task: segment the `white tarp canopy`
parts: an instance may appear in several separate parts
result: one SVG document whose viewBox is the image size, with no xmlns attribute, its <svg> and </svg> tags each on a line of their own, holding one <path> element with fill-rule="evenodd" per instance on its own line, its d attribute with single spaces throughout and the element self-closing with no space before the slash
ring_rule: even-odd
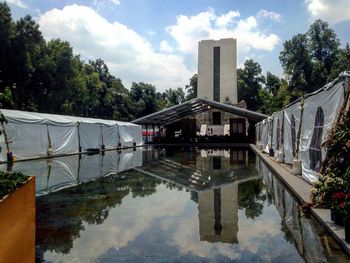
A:
<svg viewBox="0 0 350 263">
<path fill-rule="evenodd" d="M 79 124 L 80 146 L 82 151 L 86 151 L 88 149 L 102 149 L 104 144 L 105 149 L 113 149 L 117 147 L 119 142 L 117 121 L 107 120 L 92 118 L 70 117 L 71 120 L 76 122 Z"/>
<path fill-rule="evenodd" d="M 52 154 L 56 155 L 61 154 L 78 153 L 78 137 L 77 124 L 65 116 L 50 114 L 44 114 L 13 110 L 6 110 L 1 110 L 7 121 L 4 125 L 4 127 L 9 143 L 10 150 L 17 159 L 39 158 L 48 156 L 49 140 L 51 141 Z M 1 161 L 6 161 L 7 147 L 5 141 L 3 139 L 2 148 Z"/>
<path fill-rule="evenodd" d="M 120 157 L 120 159 L 118 167 L 118 172 L 126 171 L 135 167 L 142 166 L 142 149 L 140 148 L 136 148 L 135 150 L 133 149 L 127 149 L 122 151 Z"/>
<path fill-rule="evenodd" d="M 142 158 L 143 152 L 141 148 L 134 149 L 125 149 L 120 152 L 114 151 L 107 151 L 103 153 L 91 155 L 86 154 L 67 156 L 56 157 L 51 159 L 44 159 L 25 161 L 3 164 L 0 165 L 0 171 L 6 171 L 23 172 L 36 177 L 36 195 L 42 195 L 57 191 L 64 188 L 70 187 L 102 177 L 118 173 L 142 165 Z"/>
<path fill-rule="evenodd" d="M 119 136 L 121 147 L 133 147 L 134 145 L 138 146 L 142 145 L 142 126 L 133 124 L 131 123 L 123 122 L 119 122 L 118 120 L 117 124 L 119 129 Z"/>
<path fill-rule="evenodd" d="M 282 162 L 283 160 L 283 153 L 282 134 L 283 136 L 282 129 L 283 125 L 284 111 L 281 111 L 274 114 L 273 119 L 273 124 L 272 143 L 272 147 L 274 151 L 274 156 L 276 160 Z"/>
<path fill-rule="evenodd" d="M 301 105 L 300 101 L 297 101 L 297 102 L 288 107 L 284 112 L 284 120 L 283 139 L 284 161 L 285 163 L 292 164 L 297 152 L 297 136 L 299 128 L 300 123 L 301 111 Z"/>
<path fill-rule="evenodd" d="M 326 149 L 323 145 L 326 140 L 344 102 L 344 86 L 342 82 L 332 87 L 315 94 L 306 98 L 304 102 L 304 109 L 301 130 L 301 142 L 300 146 L 302 165 L 302 170 L 303 178 L 310 182 L 315 182 L 318 178 L 318 173 L 325 158 L 326 154 Z"/>
<path fill-rule="evenodd" d="M 99 119 L 40 113 L 1 109 L 7 121 L 1 129 L 4 128 L 6 133 L 9 148 L 15 158 L 19 160 L 34 158 L 40 158 L 50 156 L 70 154 L 78 153 L 80 151 L 85 151 L 90 148 L 99 149 L 113 149 L 119 147 L 130 147 L 142 145 L 142 130 L 141 126 L 130 123 Z M 1 149 L 0 161 L 7 161 L 7 146 L 3 134 L 0 139 Z M 48 152 L 51 148 L 51 153 Z"/>
<path fill-rule="evenodd" d="M 268 119 L 263 120 L 262 125 L 262 140 L 263 150 L 267 153 L 269 153 L 269 149 L 271 148 L 271 144 L 272 128 L 272 118 L 270 117 L 266 118 Z"/>
<path fill-rule="evenodd" d="M 345 85 L 347 80 L 350 76 L 349 72 L 342 72 L 337 79 L 318 90 L 299 99 L 282 110 L 273 115 L 273 125 L 272 146 L 274 150 L 276 159 L 289 164 L 293 164 L 293 160 L 297 158 L 302 160 L 302 175 L 304 179 L 311 183 L 315 182 L 319 177 L 318 173 L 326 156 L 326 152 L 325 143 L 334 124 L 336 122 L 345 99 Z M 262 144 L 264 152 L 268 152 L 269 142 L 269 131 L 268 126 L 269 118 L 265 119 L 256 125 L 257 139 L 257 144 Z M 297 144 L 298 139 L 299 134 L 299 149 Z M 279 142 L 278 138 L 283 139 Z M 278 149 L 283 151 L 281 154 Z M 281 135 L 278 133 L 282 131 Z"/>
</svg>

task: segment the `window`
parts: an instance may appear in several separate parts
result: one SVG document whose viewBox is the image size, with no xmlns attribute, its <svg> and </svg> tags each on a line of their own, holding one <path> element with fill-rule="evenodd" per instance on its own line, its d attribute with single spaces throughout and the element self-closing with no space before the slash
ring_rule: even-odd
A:
<svg viewBox="0 0 350 263">
<path fill-rule="evenodd" d="M 243 119 L 231 119 L 230 121 L 230 125 L 231 125 L 230 129 L 232 132 L 232 134 L 238 134 L 236 133 L 243 134 L 244 134 L 245 130 L 245 120 Z"/>
<path fill-rule="evenodd" d="M 318 107 L 315 118 L 314 130 L 309 149 L 310 164 L 310 168 L 315 171 L 317 172 L 319 171 L 321 167 L 322 157 L 321 147 L 322 137 L 324 122 L 324 113 L 322 108 Z"/>
<path fill-rule="evenodd" d="M 221 125 L 221 112 L 213 112 L 213 125 Z"/>
<path fill-rule="evenodd" d="M 220 100 L 220 47 L 214 47 L 213 54 L 213 100 L 219 102 Z"/>
<path fill-rule="evenodd" d="M 296 129 L 295 125 L 296 127 L 295 118 L 293 114 L 292 113 L 291 120 L 291 132 L 292 148 L 292 152 L 294 158 L 296 154 Z"/>
</svg>

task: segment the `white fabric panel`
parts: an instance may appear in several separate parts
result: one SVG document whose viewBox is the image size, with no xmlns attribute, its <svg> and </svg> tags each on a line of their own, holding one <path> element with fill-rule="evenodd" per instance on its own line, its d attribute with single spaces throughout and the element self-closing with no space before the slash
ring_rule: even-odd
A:
<svg viewBox="0 0 350 263">
<path fill-rule="evenodd" d="M 135 149 L 128 149 L 122 150 L 120 157 L 120 159 L 118 168 L 118 172 L 120 172 L 128 170 L 138 166 L 142 166 L 142 150 L 141 148 L 137 148 Z"/>
<path fill-rule="evenodd" d="M 142 126 L 140 125 L 134 125 L 133 129 L 133 133 L 134 139 L 136 143 L 136 146 L 141 146 L 143 144 L 142 135 Z"/>
<path fill-rule="evenodd" d="M 9 122 L 14 123 L 18 123 L 39 124 L 50 124 L 63 126 L 68 125 L 70 126 L 73 123 L 69 116 L 62 115 L 50 114 L 31 112 L 24 111 L 12 110 L 1 109 L 1 111 Z"/>
<path fill-rule="evenodd" d="M 119 145 L 119 137 L 123 147 L 131 147 L 135 144 L 142 145 L 142 127 L 131 123 L 119 122 L 115 121 L 91 118 L 85 118 L 70 116 L 40 113 L 2 109 L 1 111 L 5 116 L 8 122 L 5 126 L 5 129 L 13 156 L 18 159 L 39 158 L 47 156 L 49 147 L 48 132 L 51 140 L 52 155 L 62 155 L 72 153 L 77 153 L 79 150 L 79 138 L 80 140 L 81 151 L 85 151 L 89 148 L 96 148 L 100 149 L 102 144 L 102 138 L 106 149 L 112 149 Z M 2 135 L 0 141 L 1 150 L 0 161 L 7 161 L 7 148 Z M 121 126 L 121 135 L 118 134 L 118 130 L 119 123 Z"/>
<path fill-rule="evenodd" d="M 71 156 L 66 156 L 49 160 L 47 162 L 47 178 L 36 178 L 36 182 L 41 182 L 45 187 L 40 190 L 39 194 L 47 194 L 51 192 L 57 191 L 61 189 L 73 186 L 77 184 L 78 171 L 79 161 L 79 155 L 75 155 Z"/>
<path fill-rule="evenodd" d="M 117 125 L 110 126 L 102 125 L 102 130 L 103 144 L 105 145 L 105 149 L 113 149 L 117 148 L 119 141 L 118 129 Z"/>
<path fill-rule="evenodd" d="M 264 119 L 262 123 L 262 140 L 263 150 L 267 153 L 269 153 L 270 135 L 270 129 L 269 131 L 270 125 L 270 121 L 268 119 Z"/>
<path fill-rule="evenodd" d="M 284 162 L 290 164 L 292 164 L 295 157 L 297 151 L 296 146 L 297 148 L 297 136 L 299 128 L 301 112 L 301 106 L 300 102 L 296 102 L 285 110 L 284 119 L 283 140 Z"/>
<path fill-rule="evenodd" d="M 142 166 L 143 164 L 143 152 L 142 148 L 136 148 L 134 152 L 133 168 L 135 167 Z"/>
<path fill-rule="evenodd" d="M 341 82 L 330 88 L 305 99 L 304 104 L 304 110 L 301 131 L 301 141 L 300 145 L 302 165 L 302 172 L 303 178 L 312 183 L 313 182 L 318 179 L 318 172 L 323 161 L 325 160 L 326 150 L 322 145 L 326 140 L 344 102 L 344 92 L 343 83 Z M 317 134 L 319 131 L 319 137 Z"/>
<path fill-rule="evenodd" d="M 119 135 L 121 146 L 122 147 L 132 147 L 134 142 L 134 137 L 133 126 L 123 124 L 118 126 L 119 130 Z"/>
<path fill-rule="evenodd" d="M 261 145 L 262 145 L 262 132 L 263 126 L 262 122 L 259 122 L 258 125 L 258 144 Z"/>
<path fill-rule="evenodd" d="M 80 144 L 82 151 L 85 151 L 89 148 L 95 148 L 100 149 L 102 144 L 101 124 L 95 123 L 80 123 L 79 128 L 80 140 Z"/>
<path fill-rule="evenodd" d="M 282 138 L 283 134 L 282 131 L 282 127 L 284 115 L 284 111 L 280 111 L 275 114 L 273 118 L 273 130 L 272 147 L 274 151 L 274 157 L 275 157 L 277 161 L 283 161 L 283 151 Z"/>
<path fill-rule="evenodd" d="M 53 125 L 49 124 L 48 127 L 49 132 L 51 141 L 51 146 L 53 151 L 53 155 L 60 155 L 74 153 L 78 153 L 79 151 L 78 130 L 77 125 L 74 124 L 70 126 L 61 126 Z"/>
<path fill-rule="evenodd" d="M 302 216 L 301 219 L 302 232 L 303 240 L 304 252 L 303 256 L 304 256 L 306 262 L 315 262 L 313 263 L 322 262 L 327 262 L 327 260 L 324 255 L 323 247 L 319 236 L 314 228 L 310 223 L 310 220 L 304 216 Z"/>
<path fill-rule="evenodd" d="M 95 154 L 93 155 L 83 154 L 81 155 L 80 164 L 80 168 L 78 180 L 80 182 L 86 182 L 97 178 L 102 176 L 102 154 Z"/>
<path fill-rule="evenodd" d="M 0 161 L 6 161 L 6 153 L 7 151 L 5 141 L 4 135 L 3 132 L 0 136 Z M 0 129 L 2 130 L 2 126 Z"/>
<path fill-rule="evenodd" d="M 119 153 L 115 151 L 106 151 L 102 157 L 102 175 L 105 176 L 112 174 L 116 174 L 118 171 L 118 165 L 119 161 L 120 153 Z"/>
<path fill-rule="evenodd" d="M 5 125 L 5 129 L 7 136 L 8 141 L 10 141 L 10 151 L 12 151 L 15 158 L 19 160 L 21 159 L 36 158 L 43 157 L 47 156 L 48 144 L 47 125 L 40 124 L 20 123 L 15 123 L 9 122 Z M 6 146 L 3 142 L 3 148 L 5 151 L 2 151 L 3 155 L 3 159 L 6 160 Z"/>
<path fill-rule="evenodd" d="M 77 185 L 78 181 L 79 159 L 79 155 L 73 155 L 71 156 L 66 156 L 52 159 L 51 170 L 49 179 L 47 187 L 47 193 L 57 191 L 61 189 Z"/>
</svg>

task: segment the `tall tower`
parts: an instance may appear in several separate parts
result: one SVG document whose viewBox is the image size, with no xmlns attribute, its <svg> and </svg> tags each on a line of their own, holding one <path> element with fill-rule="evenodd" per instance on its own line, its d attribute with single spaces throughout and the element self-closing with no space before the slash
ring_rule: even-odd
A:
<svg viewBox="0 0 350 263">
<path fill-rule="evenodd" d="M 211 40 L 203 40 L 199 42 L 198 51 L 198 83 L 197 98 L 205 98 L 219 102 L 226 103 L 237 104 L 237 48 L 236 39 L 228 38 L 229 39 Z"/>
</svg>

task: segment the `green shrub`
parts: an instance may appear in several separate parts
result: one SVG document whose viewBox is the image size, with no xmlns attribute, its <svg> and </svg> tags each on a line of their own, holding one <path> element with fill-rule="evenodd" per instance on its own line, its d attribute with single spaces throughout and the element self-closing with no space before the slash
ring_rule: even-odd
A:
<svg viewBox="0 0 350 263">
<path fill-rule="evenodd" d="M 19 172 L 10 173 L 8 172 L 0 172 L 0 198 L 1 198 L 15 190 L 18 187 L 24 184 L 28 181 L 29 177 Z"/>
</svg>

